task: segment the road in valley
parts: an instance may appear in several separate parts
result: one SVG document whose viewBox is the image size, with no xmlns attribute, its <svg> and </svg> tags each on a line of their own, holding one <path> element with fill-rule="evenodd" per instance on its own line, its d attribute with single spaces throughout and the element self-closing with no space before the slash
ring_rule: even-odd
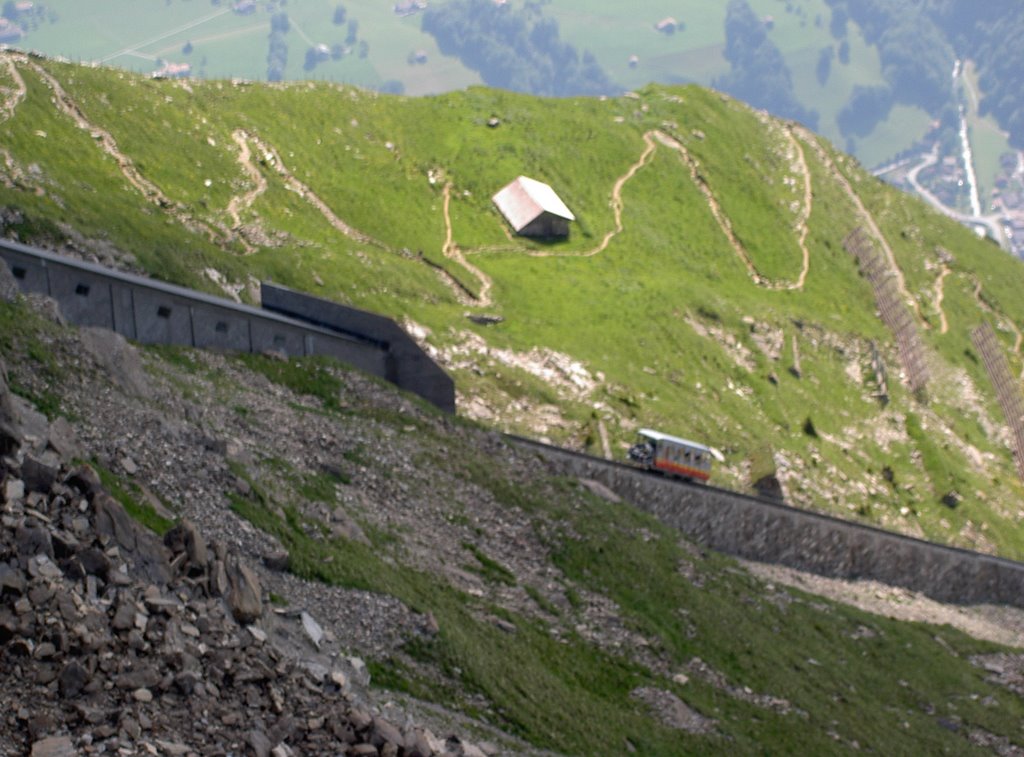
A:
<svg viewBox="0 0 1024 757">
<path fill-rule="evenodd" d="M 914 191 L 937 210 L 958 222 L 975 226 L 984 226 L 995 240 L 1005 249 L 1009 250 L 1009 242 L 1006 237 L 1000 221 L 1001 214 L 974 215 L 966 214 L 950 208 L 929 190 L 920 183 L 919 176 L 923 170 L 932 166 L 938 162 L 938 144 L 936 143 L 930 152 L 924 155 L 921 161 L 907 172 L 907 179 Z"/>
</svg>

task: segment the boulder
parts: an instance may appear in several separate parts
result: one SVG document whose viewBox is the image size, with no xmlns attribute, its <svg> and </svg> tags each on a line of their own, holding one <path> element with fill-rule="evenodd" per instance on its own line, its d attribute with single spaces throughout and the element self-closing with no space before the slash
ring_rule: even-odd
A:
<svg viewBox="0 0 1024 757">
<path fill-rule="evenodd" d="M 228 593 L 227 598 L 229 607 L 233 616 L 239 623 L 246 624 L 252 623 L 259 619 L 262 614 L 262 590 L 257 576 L 249 567 L 236 558 L 231 558 L 227 561 L 226 568 L 228 583 Z"/>
<path fill-rule="evenodd" d="M 92 504 L 95 512 L 95 526 L 98 533 L 111 539 L 120 547 L 125 550 L 134 551 L 136 546 L 136 528 L 130 517 L 119 502 L 106 492 L 101 492 L 95 496 Z"/>
<path fill-rule="evenodd" d="M 0 563 L 0 596 L 6 593 L 13 594 L 20 596 L 24 594 L 26 589 L 26 581 L 23 573 L 19 570 L 12 568 L 6 563 Z"/>
<path fill-rule="evenodd" d="M 80 337 L 82 348 L 113 380 L 119 387 L 130 394 L 144 398 L 150 395 L 149 382 L 137 350 L 123 336 L 107 329 L 92 327 L 81 329 Z"/>
<path fill-rule="evenodd" d="M 64 462 L 68 462 L 81 455 L 81 448 L 76 435 L 67 419 L 63 417 L 59 417 L 51 422 L 47 441 L 49 446 L 59 457 Z"/>
<path fill-rule="evenodd" d="M 70 738 L 65 736 L 54 736 L 45 738 L 33 743 L 30 757 L 76 757 L 79 753 Z M 0 268 L 5 268 L 5 266 L 0 265 Z"/>
<path fill-rule="evenodd" d="M 101 480 L 97 472 L 90 465 L 83 465 L 70 473 L 66 479 L 66 483 L 71 486 L 76 488 L 91 499 L 94 495 L 102 490 L 102 485 Z"/>
<path fill-rule="evenodd" d="M 57 480 L 60 470 L 60 461 L 55 452 L 47 452 L 40 455 L 31 454 L 26 455 L 21 467 L 22 477 L 28 491 L 37 492 L 47 492 Z"/>
<path fill-rule="evenodd" d="M 72 660 L 63 668 L 58 678 L 59 689 L 62 697 L 70 699 L 78 696 L 89 682 L 90 678 L 88 671 L 76 660 Z"/>
<path fill-rule="evenodd" d="M 21 445 L 21 431 L 20 426 L 8 384 L 5 365 L 0 360 L 0 455 L 10 454 Z M 0 267 L 6 270 L 6 266 L 0 265 Z"/>
<path fill-rule="evenodd" d="M 209 554 L 206 541 L 196 526 L 190 521 L 186 519 L 165 534 L 163 543 L 176 555 L 184 552 L 190 567 L 190 573 L 201 573 L 205 571 L 209 562 Z"/>
<path fill-rule="evenodd" d="M 8 265 L 4 262 L 0 260 L 0 301 L 11 303 L 16 301 L 20 295 L 21 291 L 17 281 Z"/>
</svg>

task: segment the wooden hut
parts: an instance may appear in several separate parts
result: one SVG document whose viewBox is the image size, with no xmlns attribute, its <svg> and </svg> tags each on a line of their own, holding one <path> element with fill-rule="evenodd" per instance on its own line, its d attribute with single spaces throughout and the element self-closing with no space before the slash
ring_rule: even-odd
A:
<svg viewBox="0 0 1024 757">
<path fill-rule="evenodd" d="M 518 235 L 537 238 L 563 238 L 569 236 L 569 223 L 576 218 L 549 185 L 524 176 L 520 176 L 493 196 L 492 200 Z"/>
</svg>

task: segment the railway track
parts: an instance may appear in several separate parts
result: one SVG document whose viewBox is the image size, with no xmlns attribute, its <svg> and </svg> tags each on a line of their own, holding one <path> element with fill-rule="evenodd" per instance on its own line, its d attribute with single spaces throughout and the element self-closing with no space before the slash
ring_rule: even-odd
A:
<svg viewBox="0 0 1024 757">
<path fill-rule="evenodd" d="M 505 435 L 510 444 L 539 453 L 567 473 L 600 481 L 616 494 L 707 547 L 745 559 L 778 564 L 832 578 L 875 580 L 920 592 L 932 598 L 956 604 L 1005 604 L 1024 608 L 1024 563 L 913 537 L 727 489 L 670 478 L 647 472 L 622 462 L 606 460 L 514 435 Z"/>
</svg>

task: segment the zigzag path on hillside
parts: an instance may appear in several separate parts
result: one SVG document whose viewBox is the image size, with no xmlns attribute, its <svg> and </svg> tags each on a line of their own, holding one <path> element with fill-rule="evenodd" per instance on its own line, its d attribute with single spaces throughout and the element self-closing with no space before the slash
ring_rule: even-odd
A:
<svg viewBox="0 0 1024 757">
<path fill-rule="evenodd" d="M 971 274 L 963 273 L 962 275 L 974 284 L 973 295 L 980 308 L 994 317 L 1009 331 L 1014 334 L 1015 340 L 1011 352 L 1019 358 L 1024 341 L 1024 334 L 1012 319 L 1004 313 L 995 310 L 982 296 L 982 285 L 979 279 Z M 948 263 L 943 262 L 934 287 L 935 295 L 935 307 L 940 319 L 939 335 L 946 335 L 949 331 L 949 323 L 943 308 L 945 281 L 953 271 Z M 1024 382 L 1024 369 L 1023 367 L 1019 378 Z"/>
<path fill-rule="evenodd" d="M 238 162 L 254 186 L 251 190 L 230 200 L 226 211 L 233 225 L 231 230 L 195 218 L 181 205 L 173 201 L 153 182 L 145 177 L 119 148 L 111 134 L 95 125 L 52 75 L 26 57 L 7 53 L 3 58 L 16 87 L 4 100 L 4 110 L 8 118 L 25 94 L 25 85 L 15 63 L 30 66 L 52 90 L 57 107 L 73 120 L 77 127 L 89 133 L 105 153 L 112 157 L 127 180 L 148 201 L 165 211 L 192 231 L 205 235 L 221 246 L 238 240 L 249 253 L 254 249 L 241 232 L 243 214 L 266 190 L 266 180 L 253 160 L 250 142 L 268 156 L 268 162 L 289 187 L 319 212 L 336 231 L 357 242 L 394 252 L 388 245 L 354 228 L 339 217 L 329 205 L 290 171 L 274 148 L 253 135 L 237 129 L 232 136 L 239 149 Z M 624 230 L 622 188 L 647 164 L 659 144 L 674 150 L 703 194 L 714 217 L 754 282 L 763 287 L 776 290 L 798 290 L 803 288 L 809 271 L 810 256 L 806 241 L 813 200 L 812 181 L 804 153 L 793 132 L 813 148 L 852 201 L 871 232 L 886 254 L 901 292 L 920 317 L 919 304 L 909 293 L 892 251 L 873 218 L 847 179 L 814 137 L 801 127 L 793 126 L 786 130 L 795 152 L 797 165 L 805 177 L 802 210 L 795 224 L 803 260 L 800 274 L 795 282 L 772 282 L 758 272 L 751 257 L 733 231 L 732 226 L 707 182 L 699 173 L 699 164 L 678 140 L 656 129 L 643 134 L 644 148 L 640 157 L 613 185 L 610 203 L 614 218 L 614 226 L 593 249 L 576 253 L 561 253 L 510 248 L 537 257 L 558 256 L 590 257 L 606 250 L 612 240 Z M 454 240 L 450 215 L 451 183 L 444 190 L 444 213 L 446 233 L 442 251 L 446 258 L 454 260 L 480 281 L 480 292 L 474 297 L 446 271 L 438 271 L 461 302 L 482 307 L 492 305 L 492 280 L 482 271 L 468 262 L 467 255 L 494 250 L 498 248 L 461 249 Z"/>
<path fill-rule="evenodd" d="M 948 265 L 943 264 L 939 275 L 935 284 L 935 307 L 938 313 L 940 320 L 940 328 L 939 332 L 942 336 L 948 333 L 949 327 L 947 318 L 943 308 L 944 292 L 944 281 L 951 271 Z"/>
<path fill-rule="evenodd" d="M 729 219 L 722 209 L 710 186 L 699 170 L 700 164 L 679 141 L 659 131 L 653 132 L 656 138 L 666 146 L 676 150 L 684 166 L 688 168 L 691 178 L 704 196 L 713 216 L 755 283 L 768 289 L 781 290 L 800 290 L 804 287 L 810 264 L 810 254 L 805 242 L 809 231 L 807 224 L 813 208 L 813 194 L 811 177 L 803 151 L 789 130 L 785 131 L 796 153 L 799 167 L 804 177 L 804 194 L 801 214 L 795 226 L 798 232 L 798 244 L 802 253 L 802 269 L 795 283 L 772 282 L 758 272 L 748 252 L 736 236 Z"/>
<path fill-rule="evenodd" d="M 591 257 L 605 251 L 612 240 L 625 229 L 622 218 L 624 207 L 622 192 L 624 187 L 650 160 L 659 143 L 677 152 L 684 165 L 688 168 L 691 178 L 703 194 L 713 216 L 752 279 L 755 283 L 768 289 L 785 290 L 799 290 L 803 288 L 809 270 L 810 256 L 806 243 L 808 232 L 807 222 L 811 214 L 813 199 L 811 179 L 802 149 L 793 137 L 787 132 L 796 150 L 799 165 L 804 177 L 804 192 L 802 212 L 795 226 L 798 233 L 798 244 L 802 252 L 802 269 L 795 283 L 772 282 L 759 273 L 749 254 L 734 233 L 730 222 L 705 179 L 699 173 L 699 164 L 678 140 L 659 130 L 651 130 L 642 135 L 645 146 L 639 158 L 613 185 L 610 203 L 613 212 L 614 226 L 593 249 L 580 252 L 557 252 L 538 250 L 521 250 L 531 257 Z M 494 251 L 498 248 L 482 248 L 465 251 L 469 254 Z"/>
<path fill-rule="evenodd" d="M 257 137 L 240 130 L 235 132 L 235 143 L 252 142 L 267 158 L 266 163 L 284 180 L 285 184 L 301 198 L 314 207 L 336 231 L 356 242 L 383 249 L 390 250 L 386 244 L 352 227 L 335 214 L 333 210 L 313 191 L 290 171 L 281 158 L 276 149 Z M 249 166 L 244 170 L 251 176 L 253 172 L 259 173 L 258 169 L 251 164 L 251 153 L 248 157 Z M 239 162 L 243 161 L 240 155 Z"/>
<path fill-rule="evenodd" d="M 0 116 L 5 121 L 11 119 L 27 94 L 27 88 L 24 80 L 14 63 L 14 59 L 25 60 L 24 56 L 16 56 L 8 54 L 3 56 L 3 62 L 9 76 L 14 84 L 14 88 L 3 88 L 3 101 L 0 107 Z M 13 187 L 24 181 L 24 175 L 11 154 L 6 148 L 0 147 L 0 156 L 2 156 L 6 172 L 2 179 L 6 186 Z"/>
<path fill-rule="evenodd" d="M 828 152 L 823 148 L 815 135 L 802 126 L 796 125 L 791 127 L 799 137 L 815 151 L 823 165 L 827 168 L 834 179 L 843 189 L 873 236 L 885 254 L 899 291 L 915 312 L 919 322 L 927 329 L 931 326 L 922 316 L 919 304 L 909 291 L 902 271 L 899 267 L 893 251 L 872 215 L 868 210 L 848 179 L 834 162 Z"/>
<path fill-rule="evenodd" d="M 351 240 L 389 252 L 397 254 L 396 250 L 385 243 L 359 230 L 342 220 L 318 194 L 300 180 L 288 169 L 277 150 L 261 139 L 239 128 L 231 135 L 239 150 L 238 161 L 243 171 L 255 186 L 245 194 L 232 197 L 228 204 L 227 211 L 232 220 L 233 228 L 244 234 L 241 215 L 252 206 L 268 187 L 266 179 L 253 158 L 250 142 L 265 156 L 265 160 L 284 181 L 287 186 L 320 213 L 331 227 Z M 461 304 L 484 306 L 490 303 L 489 297 L 480 302 L 446 270 L 423 260 L 434 269 L 444 284 L 450 288 L 456 298 Z M 448 235 L 443 250 L 447 257 L 451 246 L 451 223 L 448 214 L 448 189 L 446 186 L 445 205 L 445 217 Z M 459 255 L 456 259 L 478 276 L 485 276 L 481 271 L 470 265 Z M 483 290 L 484 296 L 489 290 L 489 279 Z"/>
<path fill-rule="evenodd" d="M 480 280 L 480 289 L 472 302 L 463 304 L 473 304 L 480 307 L 489 307 L 492 303 L 490 292 L 494 281 L 485 273 L 477 267 L 469 263 L 458 246 L 453 240 L 453 229 L 450 212 L 450 205 L 452 185 L 449 181 L 443 188 L 443 213 L 446 229 L 445 240 L 442 250 L 445 257 L 454 260 Z"/>
<path fill-rule="evenodd" d="M 149 202 L 167 212 L 186 228 L 202 236 L 207 236 L 213 243 L 222 243 L 227 230 L 215 230 L 208 224 L 193 217 L 184 207 L 173 201 L 154 183 L 142 175 L 128 156 L 121 152 L 116 141 L 110 133 L 92 123 L 81 108 L 56 79 L 42 67 L 31 61 L 25 61 L 27 65 L 43 80 L 53 93 L 55 103 L 60 110 L 71 119 L 79 129 L 87 132 L 106 154 L 113 158 L 126 180 Z"/>
<path fill-rule="evenodd" d="M 4 120 L 10 119 L 14 114 L 18 106 L 24 99 L 27 93 L 27 88 L 24 80 L 14 63 L 15 59 L 26 64 L 28 58 L 18 55 L 8 54 L 3 56 L 3 62 L 8 74 L 15 85 L 13 89 L 4 88 L 4 94 L 2 106 L 0 106 Z"/>
<path fill-rule="evenodd" d="M 290 188 L 320 212 L 335 230 L 356 241 L 393 252 L 387 245 L 355 229 L 338 217 L 322 199 L 288 170 L 276 150 L 241 129 L 231 135 L 239 149 L 238 161 L 243 171 L 256 186 L 245 194 L 231 198 L 226 209 L 234 227 L 230 230 L 217 223 L 212 224 L 196 218 L 182 205 L 174 201 L 154 182 L 144 176 L 135 166 L 132 160 L 120 150 L 116 141 L 110 133 L 91 122 L 83 110 L 50 73 L 23 54 L 5 53 L 1 56 L 16 87 L 5 97 L 1 108 L 5 118 L 10 118 L 27 93 L 27 88 L 16 64 L 30 67 L 52 91 L 54 104 L 82 130 L 88 132 L 104 153 L 113 158 L 123 176 L 147 201 L 164 211 L 192 232 L 208 238 L 223 249 L 233 242 L 239 242 L 248 254 L 257 249 L 245 238 L 241 215 L 267 190 L 266 180 L 253 162 L 249 144 L 250 140 L 269 157 L 275 170 Z M 442 278 L 461 300 L 465 300 L 465 289 L 449 274 L 441 269 Z M 0 150 L 11 174 L 17 179 L 19 173 L 13 159 L 6 150 Z"/>
<path fill-rule="evenodd" d="M 245 131 L 238 129 L 232 133 L 232 138 L 239 149 L 238 161 L 243 171 L 254 185 L 252 189 L 244 194 L 234 196 L 230 199 L 226 210 L 232 221 L 232 230 L 239 233 L 248 251 L 251 252 L 255 249 L 245 240 L 243 230 L 242 212 L 250 209 L 257 199 L 266 191 L 268 184 L 264 176 L 253 163 L 247 135 Z"/>
<path fill-rule="evenodd" d="M 1012 319 L 1004 314 L 994 309 L 982 296 L 982 284 L 975 274 L 964 274 L 968 279 L 974 283 L 974 296 L 980 308 L 990 314 L 1006 327 L 1006 329 L 1015 335 L 1015 341 L 1011 351 L 1020 358 L 1021 350 L 1024 345 L 1024 334 Z M 1021 380 L 1024 380 L 1024 369 L 1023 367 L 1020 376 Z"/>
</svg>

